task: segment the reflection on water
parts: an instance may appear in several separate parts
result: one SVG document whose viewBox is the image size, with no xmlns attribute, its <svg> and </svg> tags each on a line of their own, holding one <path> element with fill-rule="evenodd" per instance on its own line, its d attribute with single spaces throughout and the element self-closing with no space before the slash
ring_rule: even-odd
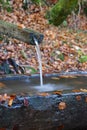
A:
<svg viewBox="0 0 87 130">
<path fill-rule="evenodd" d="M 82 88 L 87 89 L 87 77 L 83 76 L 80 76 L 76 78 L 60 78 L 60 79 L 49 77 L 45 77 L 44 80 L 44 85 L 41 87 L 40 88 L 39 82 L 39 78 L 33 78 L 25 80 L 14 80 L 0 81 L 6 85 L 4 87 L 0 87 L 0 93 L 5 93 L 9 94 L 13 93 L 17 94 L 22 93 L 37 94 L 39 92 L 49 92 L 58 90 L 62 90 L 69 91 L 73 89 L 80 89 Z"/>
</svg>

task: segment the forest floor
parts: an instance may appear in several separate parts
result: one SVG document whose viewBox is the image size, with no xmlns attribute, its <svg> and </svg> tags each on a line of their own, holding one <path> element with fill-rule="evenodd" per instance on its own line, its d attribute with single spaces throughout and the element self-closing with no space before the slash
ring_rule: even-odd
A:
<svg viewBox="0 0 87 130">
<path fill-rule="evenodd" d="M 72 15 L 68 16 L 67 20 L 60 26 L 56 27 L 52 25 L 50 25 L 45 17 L 46 12 L 48 9 L 48 7 L 42 7 L 34 5 L 30 5 L 30 7 L 27 11 L 23 10 L 21 0 L 17 0 L 13 5 L 13 11 L 9 13 L 5 10 L 1 10 L 0 15 L 0 19 L 3 20 L 16 24 L 20 27 L 24 27 L 32 29 L 42 33 L 44 35 L 44 39 L 42 43 L 40 46 L 42 61 L 42 67 L 43 73 L 57 73 L 65 71 L 75 71 L 80 70 L 87 71 L 87 16 L 81 15 L 76 16 L 76 18 Z M 10 57 L 11 58 L 15 59 L 16 63 L 20 64 L 20 65 L 25 67 L 26 70 L 25 73 L 28 74 L 36 72 L 39 72 L 38 62 L 35 47 L 19 41 L 15 39 L 9 38 L 7 41 L 6 37 L 4 40 L 0 41 L 0 56 L 1 60 L 3 60 Z"/>
</svg>

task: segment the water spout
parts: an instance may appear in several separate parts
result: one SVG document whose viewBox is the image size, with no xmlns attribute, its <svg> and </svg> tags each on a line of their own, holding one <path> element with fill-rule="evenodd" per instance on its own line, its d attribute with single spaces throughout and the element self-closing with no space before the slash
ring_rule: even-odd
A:
<svg viewBox="0 0 87 130">
<path fill-rule="evenodd" d="M 40 77 L 40 82 L 41 88 L 43 86 L 43 82 L 42 71 L 42 66 L 41 55 L 39 45 L 37 40 L 34 36 L 33 38 L 34 42 L 35 42 L 36 46 L 35 46 L 37 54 L 39 65 Z"/>
<path fill-rule="evenodd" d="M 42 40 L 43 40 L 44 36 L 42 34 L 38 35 L 34 33 L 33 32 L 29 33 L 29 40 L 31 45 L 36 45 L 36 42 L 39 44 L 42 42 Z M 35 42 L 35 41 L 37 41 Z"/>
</svg>

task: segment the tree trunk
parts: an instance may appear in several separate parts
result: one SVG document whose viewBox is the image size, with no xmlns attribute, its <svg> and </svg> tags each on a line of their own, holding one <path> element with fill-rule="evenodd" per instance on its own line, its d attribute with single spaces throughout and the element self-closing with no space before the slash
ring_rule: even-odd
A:
<svg viewBox="0 0 87 130">
<path fill-rule="evenodd" d="M 46 16 L 49 21 L 49 23 L 53 24 L 57 26 L 59 25 L 67 18 L 68 14 L 70 14 L 73 9 L 75 9 L 76 5 L 78 4 L 78 0 L 59 0 L 58 3 L 51 8 L 50 11 L 47 12 Z"/>
<path fill-rule="evenodd" d="M 32 38 L 36 38 L 39 44 L 40 43 L 41 43 L 43 39 L 43 35 L 40 33 L 30 29 L 26 28 L 21 28 L 14 24 L 10 23 L 0 20 L 0 33 L 5 35 L 9 35 L 7 36 L 10 37 L 15 38 L 26 43 L 34 45 L 35 43 L 34 44 L 34 39 Z"/>
</svg>

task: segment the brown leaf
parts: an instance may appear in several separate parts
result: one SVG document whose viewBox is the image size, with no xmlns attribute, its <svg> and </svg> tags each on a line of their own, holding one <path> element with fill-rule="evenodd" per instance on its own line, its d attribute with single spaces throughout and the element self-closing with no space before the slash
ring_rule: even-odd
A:
<svg viewBox="0 0 87 130">
<path fill-rule="evenodd" d="M 11 107 L 13 102 L 13 99 L 10 99 L 8 103 L 8 106 Z"/>
<path fill-rule="evenodd" d="M 81 100 L 81 96 L 77 95 L 79 96 L 76 96 L 76 98 L 79 102 Z"/>
<path fill-rule="evenodd" d="M 59 80 L 61 78 L 56 77 L 52 77 L 53 80 Z"/>
<path fill-rule="evenodd" d="M 83 92 L 87 92 L 87 89 L 79 89 Z"/>
<path fill-rule="evenodd" d="M 59 77 L 64 78 L 72 78 L 70 79 L 74 78 L 78 78 L 76 76 L 70 75 L 63 75 Z"/>
<path fill-rule="evenodd" d="M 75 90 L 71 90 L 76 93 L 78 92 L 81 92 L 81 90 L 77 89 L 73 89 Z"/>
<path fill-rule="evenodd" d="M 16 95 L 14 94 L 12 95 L 10 95 L 10 99 L 13 99 L 13 101 L 16 97 Z"/>
<path fill-rule="evenodd" d="M 0 88 L 5 87 L 5 84 L 1 82 L 0 83 Z"/>
<path fill-rule="evenodd" d="M 43 96 L 49 96 L 49 94 L 44 92 L 45 93 L 38 93 L 38 95 Z"/>
<path fill-rule="evenodd" d="M 57 91 L 53 92 L 54 94 L 59 95 L 61 96 L 62 94 L 62 89 L 61 91 Z"/>
<path fill-rule="evenodd" d="M 85 97 L 85 101 L 87 104 L 87 97 Z"/>
<path fill-rule="evenodd" d="M 6 92 L 3 96 L 2 94 L 2 101 L 5 101 L 10 99 L 10 98 L 7 94 Z"/>
<path fill-rule="evenodd" d="M 25 28 L 24 24 L 18 24 L 18 26 L 17 24 L 18 28 L 22 29 Z"/>
<path fill-rule="evenodd" d="M 64 110 L 66 107 L 66 103 L 65 102 L 61 102 L 58 104 L 58 108 L 61 110 Z"/>
</svg>

